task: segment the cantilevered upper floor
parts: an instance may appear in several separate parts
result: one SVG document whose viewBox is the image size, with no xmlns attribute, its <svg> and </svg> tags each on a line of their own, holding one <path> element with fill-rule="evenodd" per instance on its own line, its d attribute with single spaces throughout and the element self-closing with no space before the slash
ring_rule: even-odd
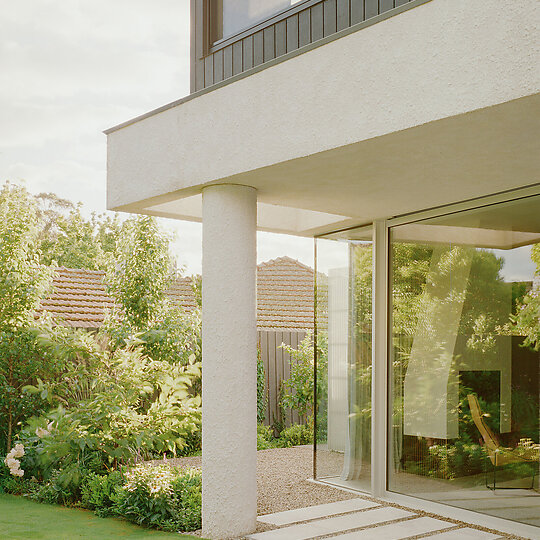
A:
<svg viewBox="0 0 540 540">
<path fill-rule="evenodd" d="M 192 24 L 192 95 L 108 130 L 108 208 L 193 220 L 201 220 L 201 189 L 208 185 L 224 183 L 248 185 L 258 189 L 259 229 L 311 235 L 538 183 L 540 98 L 539 37 L 540 4 L 535 0 L 422 0 L 400 1 L 308 0 L 298 3 L 263 1 L 254 4 L 266 5 L 270 12 L 227 13 L 227 1 L 211 3 L 195 0 Z"/>
</svg>

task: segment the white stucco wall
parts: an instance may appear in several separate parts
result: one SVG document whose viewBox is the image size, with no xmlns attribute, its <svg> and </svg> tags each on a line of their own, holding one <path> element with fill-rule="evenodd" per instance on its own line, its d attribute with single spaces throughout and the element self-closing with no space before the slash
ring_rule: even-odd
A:
<svg viewBox="0 0 540 540">
<path fill-rule="evenodd" d="M 540 17 L 540 3 L 536 0 L 434 0 L 420 6 L 305 53 L 226 86 L 112 132 L 108 136 L 108 207 L 117 208 L 146 199 L 158 197 L 175 192 L 177 196 L 192 195 L 205 183 L 226 179 L 238 174 L 406 129 L 439 119 L 494 105 L 537 93 L 540 85 L 538 24 Z M 265 179 L 258 186 L 260 201 L 273 202 L 272 183 Z M 298 183 L 310 188 L 310 175 L 296 179 Z"/>
</svg>

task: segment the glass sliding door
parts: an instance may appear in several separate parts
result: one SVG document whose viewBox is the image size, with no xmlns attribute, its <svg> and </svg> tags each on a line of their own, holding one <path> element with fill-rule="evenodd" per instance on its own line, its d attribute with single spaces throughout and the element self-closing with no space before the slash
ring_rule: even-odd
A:
<svg viewBox="0 0 540 540">
<path fill-rule="evenodd" d="M 315 472 L 316 478 L 363 491 L 369 491 L 371 484 L 370 454 L 371 450 L 371 370 L 372 250 L 371 231 L 364 228 L 337 234 L 317 240 L 316 274 L 317 340 L 319 345 L 317 357 L 317 404 Z"/>
<path fill-rule="evenodd" d="M 392 227 L 391 232 L 390 269 L 391 321 L 390 368 L 392 441 L 389 447 L 389 490 L 525 523 L 540 526 L 540 495 L 538 491 L 539 456 L 540 300 L 540 195 Z"/>
</svg>

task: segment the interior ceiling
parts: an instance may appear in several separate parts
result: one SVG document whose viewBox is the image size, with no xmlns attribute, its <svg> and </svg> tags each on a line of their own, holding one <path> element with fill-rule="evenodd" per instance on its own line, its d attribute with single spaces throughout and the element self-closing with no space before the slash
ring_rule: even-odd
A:
<svg viewBox="0 0 540 540">
<path fill-rule="evenodd" d="M 375 219 L 388 218 L 513 189 L 537 184 L 540 167 L 540 95 L 536 94 L 499 105 L 436 121 L 413 128 L 243 173 L 208 183 L 236 183 L 258 188 L 258 200 L 262 205 L 259 210 L 259 227 L 265 230 L 310 235 L 368 223 Z M 155 215 L 200 220 L 200 202 L 187 212 L 180 194 L 170 194 L 164 198 L 138 210 Z M 537 213 L 532 203 L 522 218 L 524 230 L 534 230 Z M 504 222 L 485 214 L 481 219 L 487 228 L 505 228 Z M 318 213 L 304 220 L 297 210 L 305 210 Z"/>
</svg>

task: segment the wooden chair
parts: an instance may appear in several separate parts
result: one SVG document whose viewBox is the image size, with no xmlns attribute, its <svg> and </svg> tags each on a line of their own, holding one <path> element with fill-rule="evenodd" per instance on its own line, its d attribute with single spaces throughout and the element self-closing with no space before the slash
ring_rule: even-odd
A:
<svg viewBox="0 0 540 540">
<path fill-rule="evenodd" d="M 481 411 L 477 396 L 472 393 L 467 396 L 471 413 L 473 420 L 481 435 L 484 442 L 484 448 L 489 459 L 493 467 L 493 486 L 489 485 L 488 480 L 487 467 L 486 470 L 486 487 L 492 490 L 496 490 L 496 476 L 497 468 L 516 463 L 524 463 L 532 465 L 533 470 L 531 487 L 526 489 L 534 489 L 534 481 L 538 466 L 538 460 L 534 458 L 530 459 L 517 453 L 515 449 L 503 447 L 495 434 L 489 427 L 485 421 L 485 416 Z M 512 487 L 499 487 L 499 489 L 521 489 Z"/>
</svg>

